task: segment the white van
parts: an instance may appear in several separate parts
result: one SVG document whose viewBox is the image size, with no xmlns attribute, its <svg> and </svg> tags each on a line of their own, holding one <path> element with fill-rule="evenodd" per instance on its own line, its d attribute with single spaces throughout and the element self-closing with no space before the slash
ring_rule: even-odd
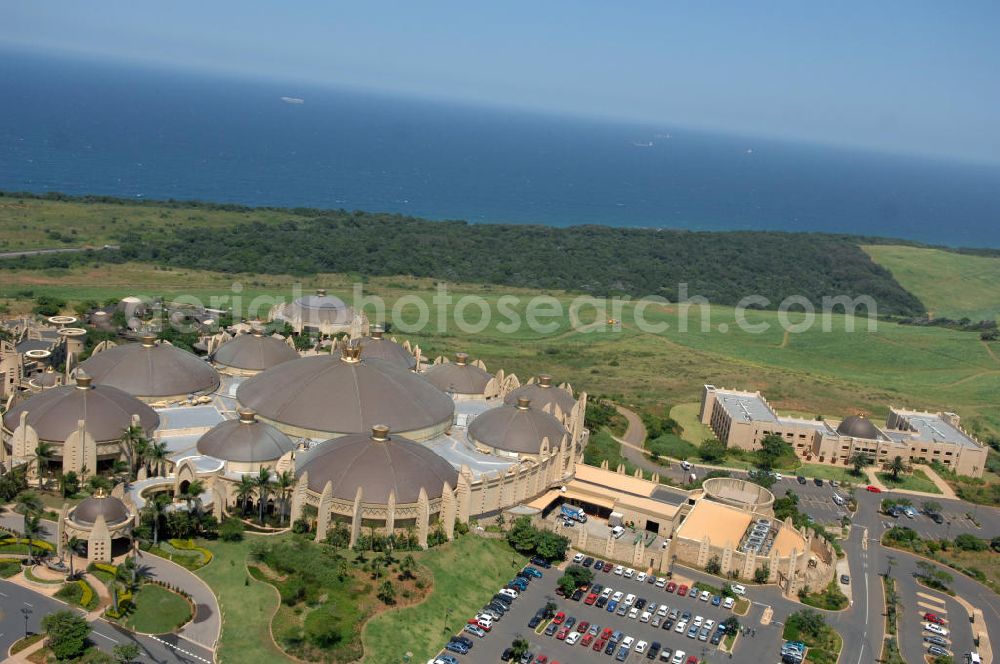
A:
<svg viewBox="0 0 1000 664">
<path fill-rule="evenodd" d="M 612 536 L 616 539 L 621 538 L 625 532 L 625 529 L 620 525 L 612 528 L 611 532 Z"/>
<path fill-rule="evenodd" d="M 833 497 L 833 501 L 839 506 L 843 506 L 845 505 L 845 501 L 843 497 L 838 494 L 834 494 Z"/>
<path fill-rule="evenodd" d="M 690 470 L 692 468 L 692 464 L 685 460 L 682 460 L 680 463 L 681 468 L 686 471 Z"/>
</svg>

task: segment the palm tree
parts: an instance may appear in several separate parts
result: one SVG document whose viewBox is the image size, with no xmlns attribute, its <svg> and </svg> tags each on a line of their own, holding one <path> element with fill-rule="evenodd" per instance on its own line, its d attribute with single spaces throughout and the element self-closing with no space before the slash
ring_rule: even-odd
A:
<svg viewBox="0 0 1000 664">
<path fill-rule="evenodd" d="M 41 498 L 35 493 L 27 490 L 21 492 L 16 498 L 15 510 L 23 514 L 23 523 L 24 537 L 28 542 L 29 558 L 34 558 L 34 554 L 32 542 L 40 529 L 40 519 L 39 515 L 44 508 Z"/>
<path fill-rule="evenodd" d="M 870 456 L 857 452 L 850 457 L 849 463 L 853 466 L 853 475 L 860 476 L 864 467 L 872 464 L 872 460 Z"/>
<path fill-rule="evenodd" d="M 192 480 L 180 494 L 180 498 L 184 500 L 187 505 L 188 513 L 195 514 L 200 511 L 200 496 L 205 490 L 204 482 L 200 480 Z M 194 510 L 191 509 L 194 505 Z"/>
<path fill-rule="evenodd" d="M 55 457 L 55 451 L 54 447 L 51 443 L 44 441 L 40 441 L 34 452 L 34 457 L 38 474 L 38 484 L 39 490 L 43 489 L 43 469 L 47 467 L 48 463 Z"/>
<path fill-rule="evenodd" d="M 898 481 L 899 474 L 906 470 L 906 465 L 901 456 L 896 456 L 890 463 L 888 469 L 892 477 L 893 481 Z"/>
<path fill-rule="evenodd" d="M 159 476 L 162 472 L 163 465 L 167 458 L 169 450 L 165 442 L 153 440 L 149 442 L 144 451 L 144 460 L 147 465 L 147 473 Z"/>
<path fill-rule="evenodd" d="M 242 475 L 236 489 L 236 496 L 241 505 L 242 514 L 246 515 L 248 501 L 251 500 L 256 490 L 256 485 L 253 477 L 246 475 Z"/>
<path fill-rule="evenodd" d="M 153 546 L 158 546 L 158 531 L 160 520 L 167 514 L 167 507 L 169 500 L 165 494 L 158 494 L 146 503 L 144 507 L 147 517 L 151 521 L 153 536 Z"/>
<path fill-rule="evenodd" d="M 138 468 L 138 462 L 142 457 L 148 444 L 145 434 L 141 426 L 131 424 L 125 428 L 119 441 L 123 454 L 126 458 L 129 465 L 130 472 L 133 476 Z"/>
<path fill-rule="evenodd" d="M 269 468 L 263 467 L 259 469 L 258 476 L 253 479 L 258 495 L 258 504 L 259 518 L 262 525 L 264 522 L 264 514 L 266 502 L 271 489 L 270 485 L 271 471 Z"/>
<path fill-rule="evenodd" d="M 71 579 L 75 578 L 74 561 L 73 562 L 74 554 L 82 542 L 83 541 L 74 535 L 67 540 L 66 545 L 69 554 L 70 572 L 69 578 Z"/>
<path fill-rule="evenodd" d="M 275 476 L 276 491 L 280 497 L 281 506 L 280 523 L 284 524 L 286 514 L 288 506 L 288 496 L 295 483 L 294 474 L 290 471 L 286 470 Z"/>
</svg>

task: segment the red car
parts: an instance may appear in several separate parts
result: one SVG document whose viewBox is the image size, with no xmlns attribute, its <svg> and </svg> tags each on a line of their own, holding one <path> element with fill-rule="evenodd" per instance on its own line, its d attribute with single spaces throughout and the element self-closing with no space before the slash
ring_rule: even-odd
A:
<svg viewBox="0 0 1000 664">
<path fill-rule="evenodd" d="M 929 622 L 934 623 L 940 625 L 944 625 L 948 622 L 934 613 L 928 613 L 923 614 L 923 618 Z"/>
<path fill-rule="evenodd" d="M 667 593 L 672 593 L 676 590 L 677 586 L 677 584 L 676 583 L 671 581 L 667 584 L 665 589 Z"/>
<path fill-rule="evenodd" d="M 594 640 L 594 635 L 587 634 L 582 638 L 581 644 L 584 648 L 589 647 Z"/>
<path fill-rule="evenodd" d="M 868 492 L 877 493 L 881 493 L 882 489 L 873 485 L 869 485 L 865 488 Z"/>
<path fill-rule="evenodd" d="M 611 628 L 605 628 L 601 634 L 600 638 L 605 641 L 609 640 L 614 630 Z"/>
<path fill-rule="evenodd" d="M 567 627 L 563 627 L 556 633 L 555 638 L 558 640 L 565 640 L 568 635 L 570 631 Z"/>
<path fill-rule="evenodd" d="M 686 659 L 686 664 L 698 664 L 698 660 L 697 656 L 693 655 L 691 655 Z"/>
<path fill-rule="evenodd" d="M 548 662 L 548 657 L 545 655 L 538 655 L 535 660 L 534 659 L 535 664 L 547 664 Z"/>
<path fill-rule="evenodd" d="M 558 612 L 553 619 L 553 623 L 560 625 L 564 622 L 566 618 L 566 614 L 563 612 Z"/>
<path fill-rule="evenodd" d="M 605 573 L 611 572 L 614 567 L 614 565 L 610 562 L 605 562 L 603 566 L 603 572 L 607 572 Z"/>
<path fill-rule="evenodd" d="M 589 593 L 583 602 L 587 605 L 592 605 L 597 601 L 598 595 L 594 593 Z"/>
<path fill-rule="evenodd" d="M 686 596 L 686 595 L 688 591 L 688 587 L 685 585 L 680 585 L 677 589 L 677 594 L 680 596 Z"/>
<path fill-rule="evenodd" d="M 592 649 L 596 652 L 601 652 L 605 649 L 607 644 L 607 639 L 601 638 L 594 642 Z"/>
<path fill-rule="evenodd" d="M 476 625 L 485 631 L 489 633 L 492 629 L 492 624 L 487 622 L 475 619 L 470 619 L 467 623 Z"/>
<path fill-rule="evenodd" d="M 586 632 L 590 628 L 590 623 L 586 621 L 582 621 L 576 626 L 576 631 L 582 634 Z"/>
</svg>

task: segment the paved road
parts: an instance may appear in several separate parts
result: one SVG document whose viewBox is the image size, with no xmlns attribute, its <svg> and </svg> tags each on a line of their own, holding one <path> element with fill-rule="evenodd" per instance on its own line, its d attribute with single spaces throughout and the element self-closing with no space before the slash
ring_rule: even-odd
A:
<svg viewBox="0 0 1000 664">
<path fill-rule="evenodd" d="M 15 258 L 26 256 L 67 253 L 76 253 L 90 251 L 113 250 L 118 250 L 120 247 L 116 245 L 105 245 L 102 247 L 87 247 L 65 248 L 42 249 L 10 252 L 0 252 L 0 259 Z"/>
<path fill-rule="evenodd" d="M 205 583 L 198 577 L 182 567 L 157 556 L 140 552 L 141 563 L 146 567 L 151 577 L 184 589 L 190 595 L 196 606 L 195 618 L 177 633 L 182 638 L 208 649 L 214 649 L 221 630 L 221 614 L 217 599 Z M 20 531 L 23 527 L 23 519 L 19 514 L 5 513 L 0 516 L 0 525 Z M 57 531 L 56 523 L 42 519 L 40 535 L 47 541 L 54 542 Z"/>
<path fill-rule="evenodd" d="M 175 636 L 155 637 L 136 635 L 100 619 L 92 622 L 91 640 L 100 649 L 110 654 L 115 645 L 132 642 L 137 644 L 141 651 L 139 662 L 153 662 L 161 664 L 206 664 L 213 661 L 213 655 L 210 650 L 194 645 Z M 0 581 L 0 652 L 4 656 L 14 642 L 24 636 L 25 624 L 21 608 L 29 608 L 31 612 L 28 617 L 28 630 L 32 633 L 41 632 L 41 621 L 44 616 L 67 607 L 64 603 L 7 581 Z"/>
</svg>

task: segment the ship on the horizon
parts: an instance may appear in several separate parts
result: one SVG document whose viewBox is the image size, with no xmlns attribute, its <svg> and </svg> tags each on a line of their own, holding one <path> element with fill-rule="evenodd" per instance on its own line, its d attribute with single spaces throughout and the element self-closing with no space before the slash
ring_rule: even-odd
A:
<svg viewBox="0 0 1000 664">
<path fill-rule="evenodd" d="M 301 98 L 282 96 L 281 99 L 284 102 L 290 104 L 304 104 L 305 100 Z"/>
</svg>

